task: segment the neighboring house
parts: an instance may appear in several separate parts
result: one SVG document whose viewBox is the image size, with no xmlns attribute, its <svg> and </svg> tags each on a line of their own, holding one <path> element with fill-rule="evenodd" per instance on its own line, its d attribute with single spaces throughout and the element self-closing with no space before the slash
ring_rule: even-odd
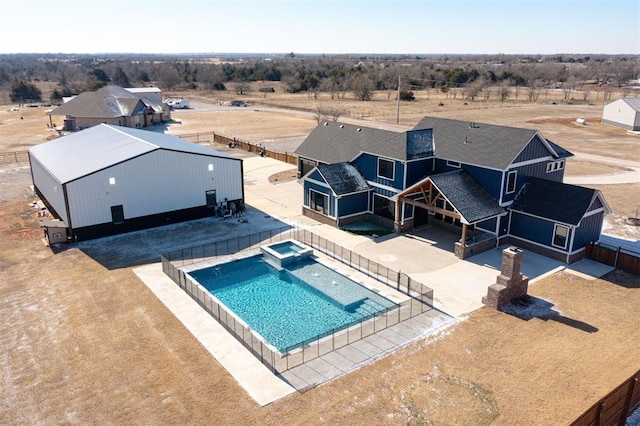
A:
<svg viewBox="0 0 640 426">
<path fill-rule="evenodd" d="M 127 127 L 140 128 L 168 121 L 170 120 L 170 108 L 160 102 L 155 102 L 128 89 L 110 85 L 93 92 L 85 92 L 72 98 L 48 114 L 52 116 L 62 116 L 64 123 L 63 130 L 72 131 L 80 130 L 100 124 L 109 124 Z M 152 88 L 144 88 L 148 91 Z"/>
<path fill-rule="evenodd" d="M 65 136 L 30 148 L 29 155 L 33 183 L 37 194 L 48 208 L 54 220 L 43 223 L 50 242 L 78 241 L 209 216 L 224 206 L 229 210 L 241 210 L 244 206 L 243 171 L 242 160 L 208 148 L 168 135 L 161 133 L 102 124 L 83 131 Z"/>
<path fill-rule="evenodd" d="M 623 98 L 608 104 L 604 106 L 601 123 L 616 126 L 627 130 L 636 131 L 640 131 L 640 98 Z"/>
<path fill-rule="evenodd" d="M 604 215 L 610 211 L 600 191 L 563 184 L 565 159 L 573 155 L 545 138 L 536 130 L 515 128 L 429 117 L 425 117 L 411 130 L 403 133 L 330 122 L 319 124 L 297 149 L 299 174 L 304 184 L 303 214 L 338 227 L 362 220 L 373 221 L 400 232 L 428 223 L 448 224 L 461 230 L 461 239 L 455 246 L 456 255 L 463 258 L 498 245 L 511 243 L 570 263 L 584 256 L 584 244 L 599 239 Z"/>
</svg>

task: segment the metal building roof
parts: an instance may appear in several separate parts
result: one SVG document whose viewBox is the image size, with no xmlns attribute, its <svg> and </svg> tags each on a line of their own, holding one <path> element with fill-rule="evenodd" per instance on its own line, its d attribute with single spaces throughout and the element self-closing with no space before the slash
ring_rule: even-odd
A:
<svg viewBox="0 0 640 426">
<path fill-rule="evenodd" d="M 160 149 L 216 157 L 226 158 L 241 161 L 236 158 L 210 148 L 191 143 L 173 136 L 151 131 L 104 124 L 99 125 L 29 148 L 30 156 L 36 159 L 61 183 L 66 183 L 133 158 Z"/>
<path fill-rule="evenodd" d="M 638 112 L 640 112 L 640 98 L 623 98 L 622 100 L 626 103 L 634 110 Z"/>
</svg>

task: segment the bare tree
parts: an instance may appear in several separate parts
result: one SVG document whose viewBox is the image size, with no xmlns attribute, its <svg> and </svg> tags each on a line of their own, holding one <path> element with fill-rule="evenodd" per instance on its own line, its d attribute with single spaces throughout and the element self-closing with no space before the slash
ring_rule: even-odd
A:
<svg viewBox="0 0 640 426">
<path fill-rule="evenodd" d="M 504 102 L 511 94 L 511 86 L 513 85 L 513 81 L 511 79 L 507 79 L 502 81 L 499 87 L 499 94 L 501 102 Z"/>
<path fill-rule="evenodd" d="M 247 94 L 250 89 L 250 84 L 245 81 L 241 81 L 243 82 L 238 82 L 233 85 L 234 89 L 234 92 L 238 95 L 243 95 Z"/>
<path fill-rule="evenodd" d="M 174 67 L 170 66 L 164 66 L 159 72 L 158 79 L 163 86 L 168 90 L 172 90 L 179 84 L 181 80 L 180 76 L 178 72 Z"/>
<path fill-rule="evenodd" d="M 374 84 L 372 80 L 367 76 L 362 74 L 358 74 L 349 80 L 349 88 L 353 93 L 356 99 L 363 101 L 367 101 L 371 100 L 374 88 Z"/>
<path fill-rule="evenodd" d="M 336 122 L 343 113 L 342 109 L 335 107 L 330 107 L 318 105 L 315 112 L 314 116 L 318 123 L 324 121 L 328 121 L 328 120 Z"/>
<path fill-rule="evenodd" d="M 564 100 L 569 100 L 571 96 L 571 93 L 575 90 L 576 84 L 576 78 L 574 75 L 570 75 L 564 83 L 562 88 L 564 95 Z"/>
<path fill-rule="evenodd" d="M 463 89 L 465 93 L 465 97 L 473 102 L 483 89 L 485 84 L 484 80 L 482 78 L 478 78 L 477 80 L 472 83 L 468 85 Z"/>
<path fill-rule="evenodd" d="M 202 83 L 210 90 L 221 90 L 224 86 L 225 77 L 224 73 L 220 68 L 211 66 L 207 66 L 199 71 L 199 78 Z"/>
</svg>

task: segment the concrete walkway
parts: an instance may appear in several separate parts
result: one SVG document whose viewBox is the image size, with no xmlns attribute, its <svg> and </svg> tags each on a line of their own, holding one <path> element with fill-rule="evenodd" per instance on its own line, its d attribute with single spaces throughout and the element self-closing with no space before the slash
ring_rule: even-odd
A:
<svg viewBox="0 0 640 426">
<path fill-rule="evenodd" d="M 161 265 L 156 263 L 133 270 L 204 346 L 233 376 L 252 398 L 263 406 L 292 393 L 325 382 L 390 353 L 411 342 L 437 332 L 483 306 L 481 300 L 499 273 L 502 254 L 500 248 L 479 254 L 466 261 L 459 260 L 453 254 L 453 243 L 460 236 L 431 225 L 406 234 L 372 238 L 353 235 L 301 216 L 302 186 L 296 180 L 274 184 L 268 182 L 269 176 L 293 167 L 272 159 L 255 156 L 244 156 L 246 204 L 258 210 L 266 217 L 309 229 L 323 237 L 392 269 L 403 272 L 434 290 L 434 309 L 388 329 L 276 376 L 253 356 L 161 271 Z M 589 277 L 598 277 L 611 270 L 608 266 L 585 260 L 568 267 L 560 262 L 525 251 L 521 270 L 532 282 L 563 269 Z"/>
<path fill-rule="evenodd" d="M 314 233 L 392 269 L 406 273 L 412 278 L 434 289 L 434 307 L 452 316 L 460 318 L 483 306 L 481 300 L 487 291 L 487 287 L 495 282 L 500 269 L 503 247 L 496 248 L 462 261 L 453 255 L 454 242 L 460 238 L 458 234 L 430 225 L 406 234 L 396 234 L 375 238 L 353 235 L 330 226 L 317 223 L 301 214 L 302 198 L 302 185 L 297 181 L 284 182 L 275 185 L 268 182 L 269 175 L 294 167 L 272 159 L 255 156 L 244 158 L 245 188 L 247 203 L 285 222 L 310 228 Z M 525 250 L 522 263 L 522 273 L 529 277 L 531 283 L 549 274 L 563 270 L 571 271 L 590 277 L 599 277 L 611 271 L 612 267 L 585 259 L 570 266 L 558 261 Z"/>
</svg>

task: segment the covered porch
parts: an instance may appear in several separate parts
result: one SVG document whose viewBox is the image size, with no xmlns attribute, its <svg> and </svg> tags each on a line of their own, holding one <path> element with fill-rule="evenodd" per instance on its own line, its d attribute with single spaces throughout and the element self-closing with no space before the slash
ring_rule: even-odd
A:
<svg viewBox="0 0 640 426">
<path fill-rule="evenodd" d="M 460 239 L 455 243 L 454 252 L 458 258 L 463 259 L 496 246 L 497 242 L 496 232 L 478 228 L 477 224 L 506 214 L 505 210 L 468 174 L 461 170 L 430 176 L 413 185 L 397 195 L 395 208 L 394 231 L 403 232 L 415 226 L 432 221 L 437 221 L 450 224 L 452 228 L 460 226 L 461 230 Z M 403 215 L 406 205 L 413 205 L 413 216 L 410 221 L 406 221 Z"/>
</svg>

